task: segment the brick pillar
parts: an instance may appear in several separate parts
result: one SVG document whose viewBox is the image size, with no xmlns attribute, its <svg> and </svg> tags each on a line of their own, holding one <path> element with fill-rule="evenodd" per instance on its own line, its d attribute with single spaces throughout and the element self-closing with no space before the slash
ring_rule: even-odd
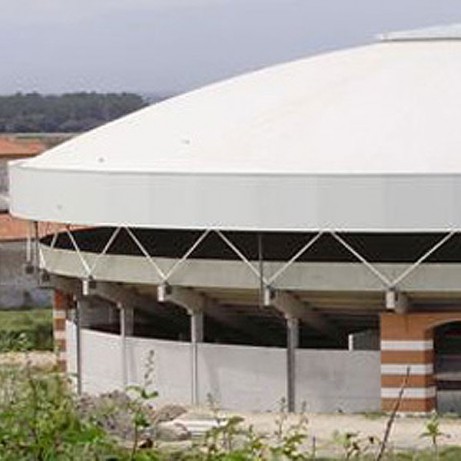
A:
<svg viewBox="0 0 461 461">
<path fill-rule="evenodd" d="M 405 314 L 387 313 L 381 315 L 381 393 L 382 409 L 386 411 L 392 410 L 397 398 L 408 368 L 410 372 L 399 411 L 404 412 L 428 412 L 436 409 L 436 385 L 434 377 L 434 327 L 450 322 L 459 321 L 461 317 L 460 313 L 411 313 Z"/>
<path fill-rule="evenodd" d="M 53 332 L 55 349 L 57 350 L 58 358 L 58 368 L 62 371 L 66 371 L 67 367 L 66 337 L 66 311 L 72 307 L 72 301 L 71 296 L 59 290 L 55 290 L 54 293 L 53 320 Z"/>
<path fill-rule="evenodd" d="M 392 410 L 409 367 L 410 375 L 403 396 L 399 410 L 405 412 L 429 412 L 435 408 L 435 397 L 436 393 L 433 372 L 434 355 L 433 344 L 433 330 L 428 323 L 426 318 L 416 314 L 381 314 L 381 387 L 382 409 L 386 411 Z"/>
</svg>

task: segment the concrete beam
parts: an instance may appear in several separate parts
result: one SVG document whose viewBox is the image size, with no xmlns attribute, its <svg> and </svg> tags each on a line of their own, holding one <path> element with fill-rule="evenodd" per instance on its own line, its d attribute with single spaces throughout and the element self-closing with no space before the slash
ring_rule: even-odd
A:
<svg viewBox="0 0 461 461">
<path fill-rule="evenodd" d="M 268 288 L 265 295 L 265 304 L 269 304 L 273 306 L 278 310 L 284 314 L 286 318 L 296 318 L 301 320 L 311 327 L 319 331 L 324 334 L 337 340 L 345 336 L 339 329 L 326 320 L 322 314 L 312 309 L 308 304 L 304 303 L 290 293 L 277 290 L 270 292 Z"/>
<path fill-rule="evenodd" d="M 137 312 L 143 313 L 156 316 L 160 319 L 180 330 L 184 329 L 184 324 L 183 320 L 174 316 L 170 307 L 158 302 L 154 297 L 138 293 L 135 289 L 126 287 L 122 285 L 114 283 L 102 282 L 98 281 L 95 288 L 92 291 L 93 294 L 109 301 L 117 305 L 123 306 L 127 308 L 135 308 Z"/>
<path fill-rule="evenodd" d="M 59 290 L 72 295 L 78 297 L 83 295 L 82 289 L 82 285 L 80 280 L 76 278 L 72 278 L 55 275 L 51 274 L 49 282 L 52 287 Z"/>
<path fill-rule="evenodd" d="M 206 303 L 205 312 L 207 316 L 218 322 L 227 326 L 257 343 L 257 344 L 261 342 L 261 338 L 264 338 L 267 343 L 275 346 L 279 345 L 278 338 L 268 337 L 267 330 L 247 321 L 247 319 L 231 313 L 232 308 L 228 308 L 221 306 L 217 301 L 208 298 L 208 302 Z"/>
<path fill-rule="evenodd" d="M 355 293 L 359 292 L 374 293 L 382 293 L 385 287 L 382 281 L 361 263 L 343 262 L 296 262 L 277 281 L 277 289 L 292 291 L 334 292 Z M 259 281 L 257 277 L 248 277 L 248 268 L 239 261 L 226 261 L 190 258 L 183 263 L 179 277 L 173 279 L 176 286 L 180 285 L 185 287 L 196 286 L 213 288 L 259 289 Z M 406 292 L 433 293 L 461 293 L 459 281 L 460 263 L 441 264 L 422 264 L 399 284 L 399 289 Z M 162 283 L 161 278 L 153 273 L 151 264 L 146 258 L 129 255 L 111 255 L 102 256 L 97 272 L 98 280 L 114 281 L 154 285 Z M 78 255 L 73 250 L 53 249 L 42 243 L 41 248 L 50 269 L 55 273 L 83 278 L 85 273 Z M 383 274 L 391 280 L 398 278 L 408 267 L 408 263 L 377 263 L 373 265 Z M 283 267 L 284 262 L 265 262 L 266 273 L 274 273 Z M 155 260 L 163 267 L 170 267 L 177 262 L 177 259 L 159 257 Z M 93 264 L 97 254 L 86 252 L 81 252 L 89 264 Z M 133 258 L 138 260 L 134 265 Z"/>
<path fill-rule="evenodd" d="M 171 286 L 166 284 L 158 285 L 157 296 L 157 300 L 160 302 L 170 302 L 186 309 L 190 315 L 196 312 L 203 312 L 206 300 L 204 296 L 189 288 L 175 286 Z"/>
<path fill-rule="evenodd" d="M 388 290 L 385 294 L 385 305 L 386 309 L 390 310 L 394 310 L 396 313 L 403 314 L 408 312 L 410 308 L 409 300 L 407 295 L 401 292 L 394 290 Z"/>
<path fill-rule="evenodd" d="M 235 330 L 242 333 L 259 342 L 261 337 L 265 337 L 267 332 L 260 328 L 256 328 L 254 325 L 250 325 L 246 322 L 239 319 L 229 313 L 215 301 L 205 296 L 190 288 L 166 285 L 158 286 L 158 300 L 162 302 L 170 302 L 182 307 L 191 315 L 195 312 L 203 312 L 211 318 L 221 323 L 228 325 Z"/>
<path fill-rule="evenodd" d="M 88 288 L 88 293 L 93 296 L 97 296 L 107 300 L 116 305 L 122 305 L 126 307 L 132 307 L 142 305 L 149 302 L 149 299 L 136 293 L 133 289 L 128 289 L 116 283 L 104 282 L 100 282 L 98 281 L 92 286 Z M 82 281 L 83 286 L 86 281 Z"/>
<path fill-rule="evenodd" d="M 124 306 L 128 308 L 135 308 L 139 313 L 154 314 L 182 329 L 184 324 L 176 320 L 172 315 L 168 307 L 160 304 L 152 297 L 140 294 L 135 289 L 126 287 L 121 284 L 101 281 L 97 280 L 96 283 L 86 287 L 89 295 L 98 297 L 111 303 L 117 306 Z M 82 296 L 83 290 L 83 284 L 81 279 L 51 275 L 51 281 L 52 286 L 64 292 L 72 294 L 78 298 Z"/>
</svg>

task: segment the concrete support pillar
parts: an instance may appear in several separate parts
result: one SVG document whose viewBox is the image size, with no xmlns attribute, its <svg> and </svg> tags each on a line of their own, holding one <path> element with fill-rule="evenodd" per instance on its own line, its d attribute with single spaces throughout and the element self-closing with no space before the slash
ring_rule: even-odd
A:
<svg viewBox="0 0 461 461">
<path fill-rule="evenodd" d="M 126 334 L 129 336 L 134 336 L 135 315 L 133 307 L 127 306 L 125 310 L 126 314 Z"/>
<path fill-rule="evenodd" d="M 92 303 L 88 297 L 83 297 L 78 301 L 80 328 L 85 329 L 91 328 L 95 324 L 94 317 L 95 317 L 94 313 L 95 309 Z"/>
<path fill-rule="evenodd" d="M 264 292 L 264 304 L 267 306 L 271 305 L 284 314 L 300 319 L 305 323 L 323 334 L 332 338 L 338 341 L 346 340 L 344 333 L 340 331 L 337 327 L 330 322 L 322 315 L 314 309 L 291 294 L 287 292 L 276 290 L 274 291 L 268 288 Z"/>
<path fill-rule="evenodd" d="M 89 308 L 89 299 L 86 297 L 79 297 L 77 300 L 77 306 L 75 312 L 76 343 L 76 358 L 77 392 L 80 396 L 83 391 L 83 360 L 82 337 L 82 328 L 85 326 L 84 323 L 88 317 L 87 312 Z"/>
<path fill-rule="evenodd" d="M 193 405 L 199 405 L 199 381 L 198 358 L 198 344 L 203 342 L 204 336 L 204 329 L 203 312 L 199 311 L 189 311 L 190 319 L 191 352 L 191 375 L 192 373 L 191 382 L 191 401 Z"/>
<path fill-rule="evenodd" d="M 299 345 L 299 319 L 291 316 L 286 316 L 287 340 L 287 359 L 286 363 L 287 367 L 286 369 L 287 383 L 287 407 L 288 411 L 293 412 L 296 410 L 296 351 Z"/>
<path fill-rule="evenodd" d="M 330 335 L 332 329 L 325 320 L 308 306 L 292 295 L 286 292 L 267 289 L 264 295 L 265 305 L 271 305 L 284 314 L 286 322 L 286 342 L 287 346 L 286 351 L 286 389 L 287 407 L 288 411 L 292 412 L 296 411 L 296 351 L 299 346 L 299 325 L 300 319 Z"/>
<path fill-rule="evenodd" d="M 125 306 L 124 304 L 119 304 L 120 322 L 121 358 L 122 380 L 122 386 L 125 390 L 129 384 L 128 361 L 127 340 L 127 336 L 133 336 L 134 318 L 134 311 L 132 307 Z"/>
<path fill-rule="evenodd" d="M 205 308 L 205 304 L 206 300 L 203 296 L 191 289 L 181 287 L 165 285 L 158 286 L 157 298 L 159 302 L 170 302 L 186 309 L 190 317 L 191 354 L 191 402 L 194 406 L 199 404 L 199 381 L 198 358 L 198 347 L 199 343 L 203 342 L 203 312 Z"/>
<path fill-rule="evenodd" d="M 67 371 L 67 355 L 66 332 L 66 316 L 67 310 L 72 308 L 73 304 L 71 296 L 59 290 L 54 290 L 53 317 L 53 328 L 54 346 L 57 353 L 59 371 Z"/>
</svg>

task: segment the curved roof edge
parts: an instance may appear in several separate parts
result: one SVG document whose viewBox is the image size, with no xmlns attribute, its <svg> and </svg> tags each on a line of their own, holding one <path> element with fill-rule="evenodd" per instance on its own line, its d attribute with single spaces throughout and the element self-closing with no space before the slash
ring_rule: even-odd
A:
<svg viewBox="0 0 461 461">
<path fill-rule="evenodd" d="M 290 175 L 156 174 L 113 173 L 109 175 L 95 172 L 38 171 L 15 161 L 10 168 L 11 190 L 11 212 L 16 216 L 34 220 L 89 225 L 131 226 L 149 228 L 285 231 L 327 230 L 384 232 L 413 231 L 425 232 L 461 229 L 461 208 L 455 199 L 461 195 L 461 175 Z M 85 191 L 86 200 L 82 204 L 82 194 L 75 194 L 76 190 Z"/>
</svg>

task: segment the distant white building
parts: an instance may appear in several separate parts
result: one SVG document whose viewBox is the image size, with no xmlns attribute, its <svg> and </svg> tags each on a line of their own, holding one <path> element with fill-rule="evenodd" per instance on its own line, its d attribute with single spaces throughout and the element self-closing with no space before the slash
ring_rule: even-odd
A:
<svg viewBox="0 0 461 461">
<path fill-rule="evenodd" d="M 15 138 L 11 136 L 0 136 L 0 213 L 6 212 L 8 208 L 8 186 L 7 163 L 9 161 L 17 159 L 25 159 L 37 155 L 46 149 L 45 145 L 37 141 L 29 141 Z"/>
<path fill-rule="evenodd" d="M 26 240 L 28 223 L 14 218 L 8 213 L 8 184 L 7 167 L 8 161 L 28 158 L 37 155 L 45 150 L 47 146 L 36 140 L 28 140 L 5 135 L 0 137 L 0 309 L 8 308 L 50 306 L 51 302 L 50 294 L 38 288 L 35 280 L 26 274 L 24 270 Z"/>
<path fill-rule="evenodd" d="M 142 110 L 76 138 L 30 160 L 11 164 L 11 207 L 13 214 L 30 220 L 64 223 L 39 241 L 35 260 L 56 291 L 55 336 L 61 351 L 62 366 L 77 372 L 79 389 L 95 392 L 139 381 L 148 349 L 155 350 L 156 385 L 163 400 L 204 403 L 209 393 L 225 407 L 263 410 L 276 408 L 279 397 L 286 396 L 291 410 L 299 409 L 303 400 L 312 411 L 359 411 L 392 408 L 408 371 L 409 375 L 400 410 L 412 412 L 453 409 L 461 388 L 459 350 L 461 331 L 461 213 L 461 35 L 457 27 L 388 35 L 372 45 L 331 53 L 276 66 L 193 91 Z M 68 224 L 86 225 L 90 228 L 71 232 Z"/>
</svg>

